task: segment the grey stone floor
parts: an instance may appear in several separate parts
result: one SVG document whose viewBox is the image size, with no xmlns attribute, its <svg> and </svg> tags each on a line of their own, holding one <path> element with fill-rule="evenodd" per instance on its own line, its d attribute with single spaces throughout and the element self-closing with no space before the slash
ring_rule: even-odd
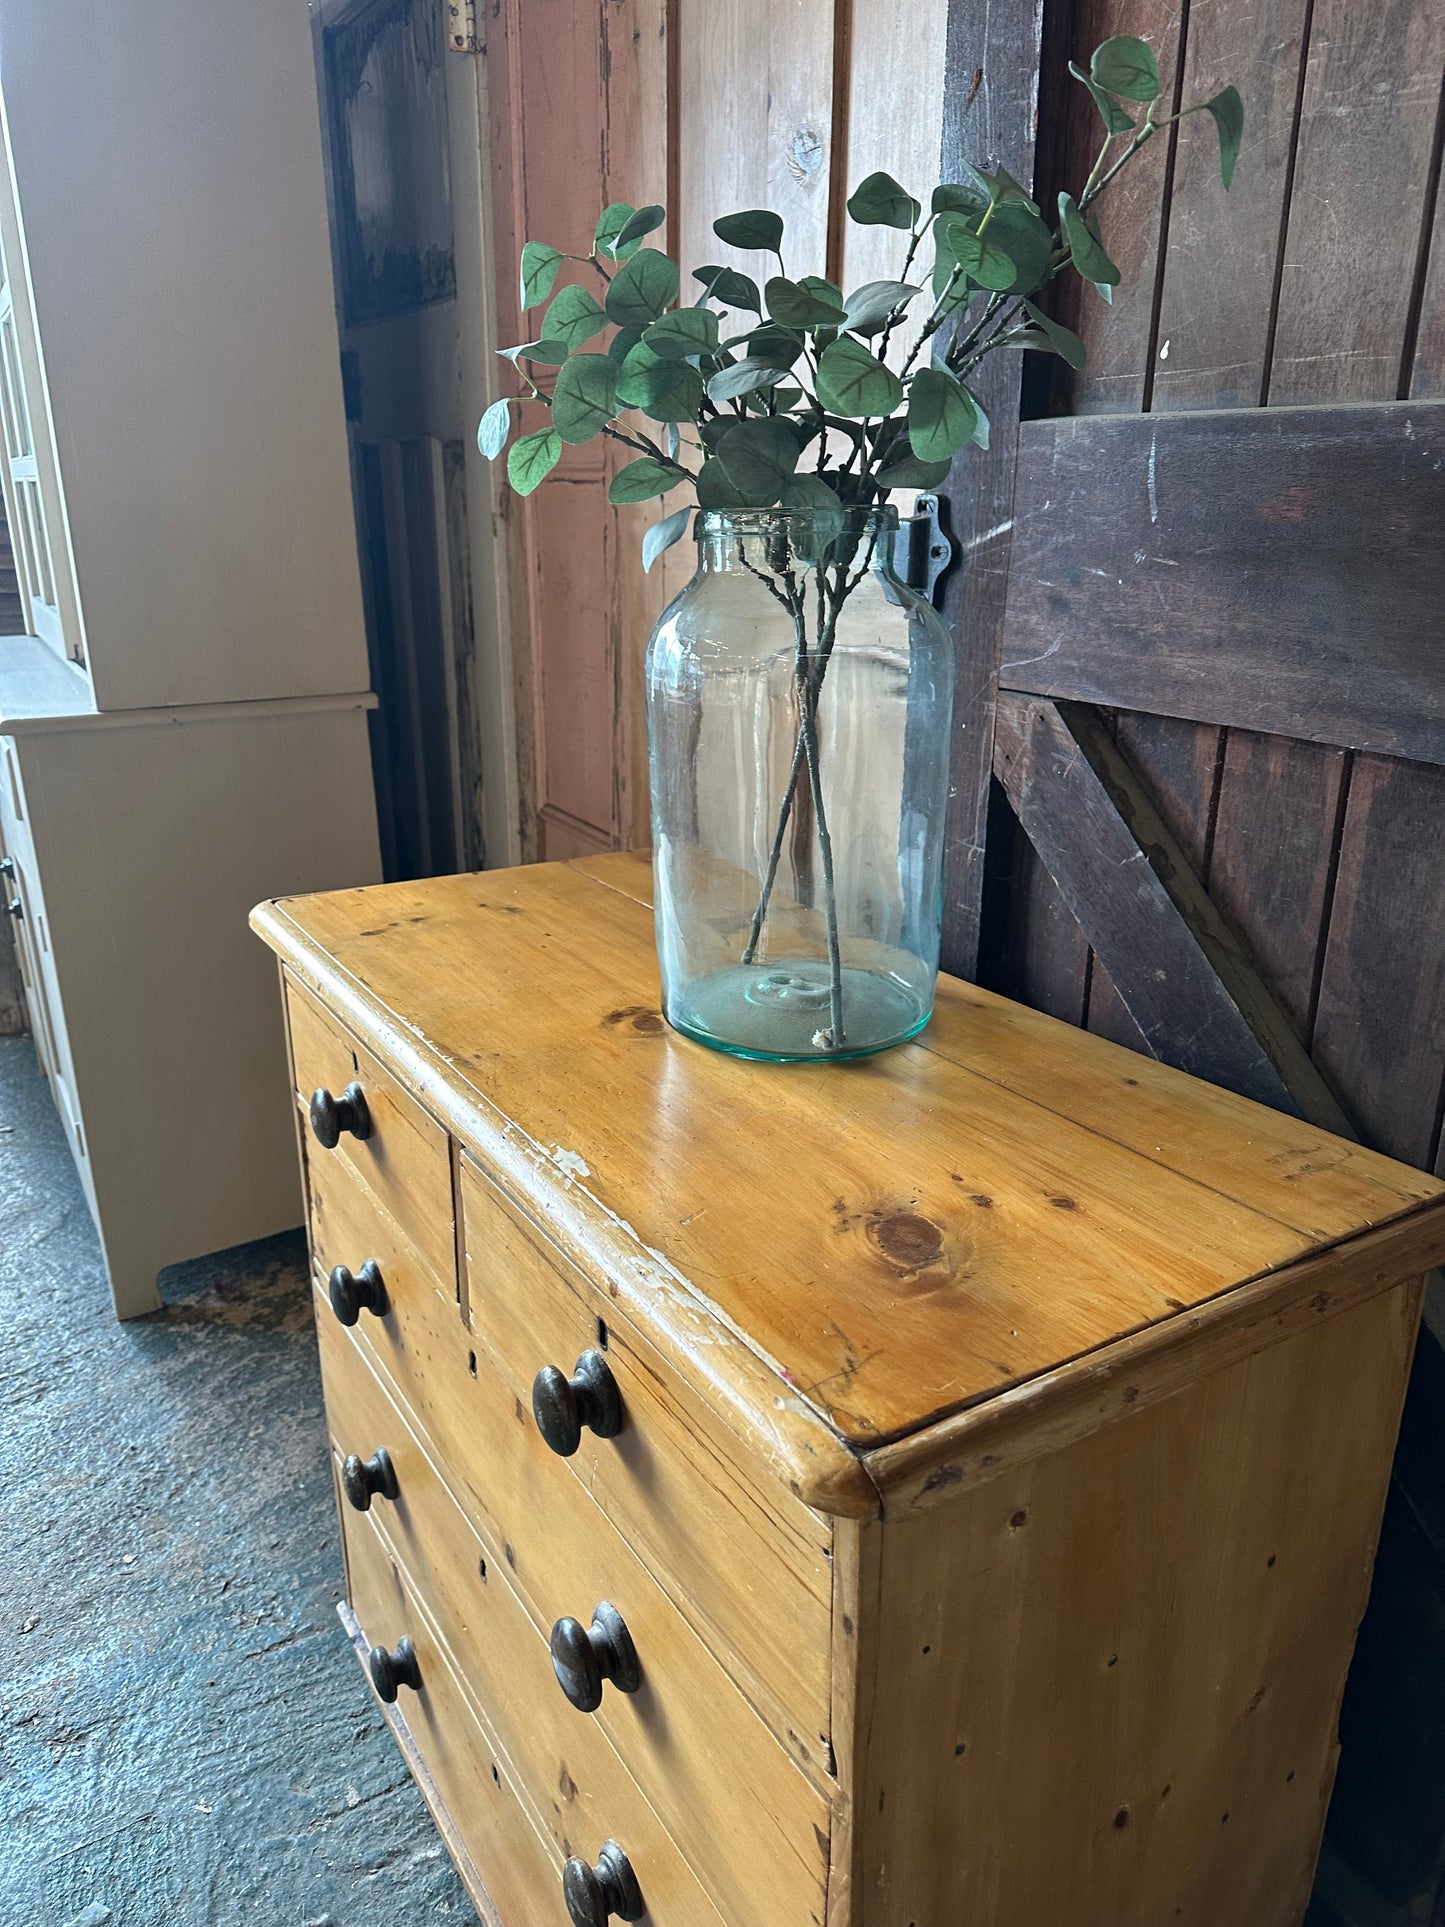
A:
<svg viewBox="0 0 1445 1927">
<path fill-rule="evenodd" d="M 475 1927 L 473 1913 L 374 1706 L 336 1619 L 340 1566 L 301 1237 L 289 1235 L 177 1269 L 165 1277 L 166 1309 L 123 1327 L 113 1319 L 94 1233 L 29 1041 L 2 1039 L 0 1051 L 0 1927 L 409 1927 L 410 1922 Z"/>
</svg>

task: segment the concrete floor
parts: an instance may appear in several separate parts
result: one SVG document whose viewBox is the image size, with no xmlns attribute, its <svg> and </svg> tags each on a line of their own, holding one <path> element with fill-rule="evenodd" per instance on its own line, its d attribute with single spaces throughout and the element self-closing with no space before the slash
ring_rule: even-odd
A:
<svg viewBox="0 0 1445 1927">
<path fill-rule="evenodd" d="M 407 1927 L 408 1922 L 473 1927 L 476 1919 L 379 1716 L 335 1616 L 341 1570 L 301 1236 L 281 1237 L 167 1273 L 165 1310 L 124 1327 L 113 1320 L 96 1238 L 29 1042 L 0 1039 L 0 1698 L 0 1927 Z"/>
</svg>

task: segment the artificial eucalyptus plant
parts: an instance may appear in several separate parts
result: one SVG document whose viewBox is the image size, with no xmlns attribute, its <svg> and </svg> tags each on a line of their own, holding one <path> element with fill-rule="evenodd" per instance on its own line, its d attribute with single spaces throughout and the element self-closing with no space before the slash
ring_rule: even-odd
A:
<svg viewBox="0 0 1445 1927">
<path fill-rule="evenodd" d="M 764 581 L 794 619 L 798 724 L 794 757 L 743 962 L 752 962 L 762 931 L 797 787 L 807 774 L 818 838 L 833 985 L 831 1047 L 844 1048 L 832 859 L 818 763 L 818 704 L 842 606 L 870 567 L 857 516 L 898 488 L 937 488 L 962 449 L 988 445 L 989 419 L 968 380 L 985 356 L 1004 348 L 1034 349 L 1082 367 L 1085 343 L 1046 310 L 1049 284 L 1072 269 L 1109 301 L 1122 276 L 1104 247 L 1092 208 L 1110 184 L 1158 131 L 1193 113 L 1213 116 L 1226 190 L 1239 153 L 1244 107 L 1234 86 L 1160 120 L 1157 61 L 1142 39 L 1121 34 L 1098 46 L 1086 72 L 1070 62 L 1070 71 L 1092 96 L 1105 130 L 1096 162 L 1077 193 L 1061 192 L 1054 226 L 1005 167 L 966 166 L 966 179 L 935 186 L 927 209 L 885 172 L 872 173 L 846 203 L 853 222 L 899 230 L 900 278 L 870 282 L 847 293 L 819 274 L 788 275 L 783 218 L 764 208 L 725 215 L 712 224 L 720 241 L 773 258 L 777 271 L 759 282 L 727 265 L 697 269 L 698 297 L 681 306 L 679 265 L 643 242 L 666 222 L 664 207 L 613 204 L 603 212 L 585 256 L 528 240 L 521 255 L 521 307 L 542 313 L 535 340 L 504 350 L 523 392 L 492 403 L 479 425 L 481 451 L 494 460 L 533 410 L 547 418 L 512 441 L 506 466 L 514 490 L 530 495 L 557 464 L 564 447 L 603 435 L 636 452 L 608 488 L 612 504 L 641 503 L 685 488 L 690 498 L 647 530 L 641 549 L 645 568 L 684 534 L 692 509 L 807 511 L 779 518 Z M 565 263 L 577 264 L 596 285 L 557 284 Z"/>
</svg>

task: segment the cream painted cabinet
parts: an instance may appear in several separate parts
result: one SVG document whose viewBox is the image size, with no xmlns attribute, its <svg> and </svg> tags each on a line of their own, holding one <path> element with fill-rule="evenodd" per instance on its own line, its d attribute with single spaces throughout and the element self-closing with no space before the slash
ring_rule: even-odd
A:
<svg viewBox="0 0 1445 1927">
<path fill-rule="evenodd" d="M 372 707 L 351 496 L 311 38 L 304 6 L 277 0 L 218 10 L 153 0 L 77 18 L 44 0 L 0 0 L 4 165 L 0 169 L 0 472 L 31 635 L 0 638 L 0 898 L 14 923 L 31 1026 L 100 1232 L 120 1316 L 154 1308 L 160 1267 L 301 1221 L 274 988 L 246 931 L 246 911 L 259 896 L 369 883 L 380 874 L 366 713 Z"/>
</svg>

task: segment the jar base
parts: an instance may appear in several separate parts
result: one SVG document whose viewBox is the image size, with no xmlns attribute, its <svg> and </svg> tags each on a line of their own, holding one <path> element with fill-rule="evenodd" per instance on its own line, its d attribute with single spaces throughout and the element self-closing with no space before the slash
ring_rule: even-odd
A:
<svg viewBox="0 0 1445 1927">
<path fill-rule="evenodd" d="M 868 1055 L 902 1044 L 918 1034 L 932 1017 L 932 1006 L 896 977 L 858 968 L 844 968 L 840 976 L 846 1041 L 840 1050 L 826 1041 L 830 1019 L 829 972 L 826 961 L 805 959 L 729 966 L 691 982 L 664 1013 L 671 1025 L 683 1035 L 710 1048 L 746 1059 L 781 1062 L 842 1060 Z"/>
</svg>

